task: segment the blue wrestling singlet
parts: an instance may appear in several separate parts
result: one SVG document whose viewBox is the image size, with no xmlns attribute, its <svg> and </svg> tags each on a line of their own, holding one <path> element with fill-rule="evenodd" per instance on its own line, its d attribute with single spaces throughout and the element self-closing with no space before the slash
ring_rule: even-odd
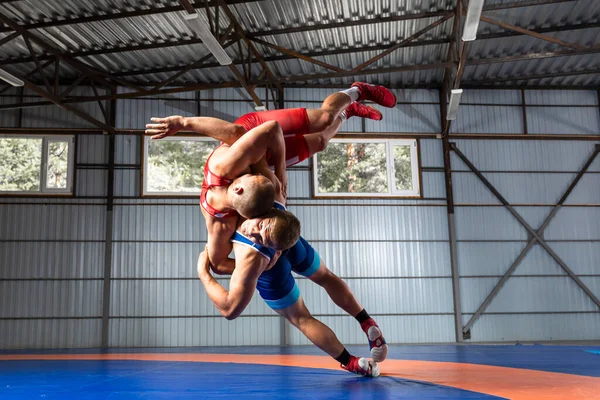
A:
<svg viewBox="0 0 600 400">
<path fill-rule="evenodd" d="M 283 252 L 274 266 L 260 275 L 257 284 L 257 289 L 260 295 L 267 304 L 274 309 L 284 309 L 294 304 L 300 296 L 300 291 L 291 272 L 293 271 L 298 274 L 309 277 L 317 271 L 320 265 L 320 258 L 318 254 L 307 241 L 301 237 L 293 247 Z M 270 261 L 276 251 L 266 247 L 255 243 L 238 231 L 237 230 L 231 240 L 232 242 L 249 247 L 258 252 Z M 285 211 L 285 207 L 280 203 L 275 202 L 274 207 Z"/>
</svg>

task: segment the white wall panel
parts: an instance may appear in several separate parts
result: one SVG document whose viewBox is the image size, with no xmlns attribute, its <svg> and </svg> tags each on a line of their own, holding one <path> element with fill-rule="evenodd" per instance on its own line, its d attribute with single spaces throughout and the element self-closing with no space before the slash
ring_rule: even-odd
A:
<svg viewBox="0 0 600 400">
<path fill-rule="evenodd" d="M 17 127 L 19 118 L 19 109 L 6 109 L 4 110 L 0 110 L 0 127 Z M 20 98 L 19 96 L 20 90 L 15 88 L 10 88 L 0 96 L 0 105 L 15 104 L 20 102 Z"/>
<path fill-rule="evenodd" d="M 479 321 L 471 329 L 471 341 L 475 342 L 484 341 L 512 341 L 577 340 L 600 340 L 600 314 L 596 313 L 590 314 L 545 314 L 537 315 L 533 314 L 501 315 L 483 315 Z M 463 320 L 465 324 L 471 315 L 463 315 Z"/>
<path fill-rule="evenodd" d="M 557 203 L 577 174 L 571 173 L 494 173 L 488 172 L 483 175 L 510 204 L 541 204 L 552 205 Z M 453 173 L 454 200 L 456 204 L 502 204 L 474 173 L 466 172 Z"/>
<path fill-rule="evenodd" d="M 108 160 L 108 136 L 104 135 L 88 134 L 83 135 L 79 135 L 76 137 L 77 145 L 77 163 L 86 164 L 107 164 Z M 121 137 L 120 135 L 115 137 L 117 138 Z"/>
<path fill-rule="evenodd" d="M 455 141 L 459 150 L 481 171 L 561 171 L 578 172 L 593 152 L 595 144 L 591 142 L 571 141 L 548 141 L 466 140 L 461 139 Z M 460 160 L 456 154 L 451 153 L 451 164 L 453 170 L 468 170 L 467 166 Z M 596 159 L 590 171 L 600 171 L 600 159 Z"/>
<path fill-rule="evenodd" d="M 221 317 L 193 318 L 149 318 L 131 319 L 111 318 L 110 323 L 109 347 L 165 347 L 232 346 L 252 346 L 267 345 L 272 346 L 280 343 L 280 317 L 273 313 L 273 317 L 257 317 L 239 318 L 233 321 L 229 321 Z"/>
<path fill-rule="evenodd" d="M 303 224 L 303 235 L 308 240 L 338 240 L 342 237 L 346 240 L 447 240 L 447 222 L 446 209 L 442 207 L 375 207 L 341 206 L 334 207 L 294 207 L 293 211 Z"/>
<path fill-rule="evenodd" d="M 116 169 L 114 172 L 114 184 L 113 188 L 115 196 L 125 196 L 129 197 L 141 195 L 142 191 L 141 185 L 142 185 L 140 172 L 136 169 Z"/>
<path fill-rule="evenodd" d="M 137 164 L 141 163 L 140 156 L 140 148 L 142 140 L 140 139 L 143 137 L 136 135 L 115 135 L 115 164 Z"/>
<path fill-rule="evenodd" d="M 481 90 L 465 89 L 461 97 L 461 103 L 465 104 L 467 103 L 490 104 L 510 104 L 521 105 L 522 103 L 521 90 Z"/>
<path fill-rule="evenodd" d="M 585 293 L 575 283 L 570 277 L 513 277 L 509 278 L 493 300 L 485 312 L 492 313 L 555 312 L 569 312 L 594 311 L 598 308 Z M 498 281 L 498 278 L 461 278 L 461 284 L 463 312 L 469 314 L 474 313 Z"/>
<path fill-rule="evenodd" d="M 451 126 L 451 133 L 496 133 L 519 134 L 523 134 L 523 118 L 521 106 L 477 106 L 463 105 L 459 107 L 457 117 Z"/>
<path fill-rule="evenodd" d="M 394 109 L 388 109 L 379 107 L 383 115 L 382 121 L 366 120 L 366 132 L 389 132 L 402 133 L 407 132 L 428 133 L 439 133 L 441 129 L 440 111 L 439 105 L 425 104 L 398 104 Z"/>
<path fill-rule="evenodd" d="M 382 330 L 388 343 L 438 343 L 454 341 L 453 315 L 433 315 L 431 316 L 380 316 L 375 318 Z M 355 319 L 348 316 L 326 316 L 318 319 L 333 329 L 339 339 L 344 345 L 355 344 L 367 344 L 366 338 Z M 290 327 L 290 345 L 307 345 L 311 343 L 296 329 Z"/>
<path fill-rule="evenodd" d="M 545 232 L 544 237 L 549 240 L 600 240 L 600 207 L 580 207 L 574 208 L 568 207 L 564 207 L 557 213 L 555 217 L 549 225 Z"/>
<path fill-rule="evenodd" d="M 82 169 L 84 168 L 78 170 L 76 174 L 75 191 L 78 196 L 106 196 L 108 173 L 106 169 Z"/>
<path fill-rule="evenodd" d="M 115 207 L 114 214 L 115 221 L 120 221 L 114 226 L 113 235 L 113 240 L 171 241 L 206 241 L 205 223 L 198 205 L 186 204 L 178 205 L 141 205 L 119 206 Z"/>
<path fill-rule="evenodd" d="M 309 241 L 328 268 L 341 277 L 361 278 L 376 277 L 380 278 L 391 277 L 411 277 L 450 276 L 449 246 L 446 241 L 434 242 L 405 242 L 383 241 L 373 241 L 329 242 Z"/>
<path fill-rule="evenodd" d="M 45 281 L 26 281 L 0 282 L 0 298 L 2 305 L 0 309 L 0 318 L 72 317 L 96 317 L 101 316 L 102 302 L 102 281 Z"/>
<path fill-rule="evenodd" d="M 597 92 L 594 90 L 525 90 L 525 101 L 527 105 L 598 105 L 598 101 Z"/>
<path fill-rule="evenodd" d="M 104 264 L 104 242 L 18 242 L 14 242 L 0 242 L 0 279 L 74 279 L 101 278 Z"/>
<path fill-rule="evenodd" d="M 452 294 L 452 283 L 450 278 L 416 279 L 374 279 L 364 278 L 347 280 L 347 283 L 357 299 L 366 310 L 376 310 L 370 312 L 382 314 L 412 314 L 453 313 Z M 343 310 L 337 307 L 329 298 L 325 290 L 307 279 L 298 279 L 298 285 L 308 307 L 312 314 L 333 314 L 346 315 Z M 385 302 L 380 298 L 385 293 Z"/>
<path fill-rule="evenodd" d="M 579 107 L 572 107 L 550 108 L 541 106 L 537 107 L 531 106 L 527 108 L 527 117 L 528 133 L 535 134 L 579 134 L 600 135 L 600 114 L 597 107 L 589 107 L 585 108 Z"/>
<path fill-rule="evenodd" d="M 196 278 L 185 280 L 114 280 L 111 285 L 111 315 L 115 317 L 167 317 L 186 316 L 190 317 L 207 316 L 222 316 L 208 297 L 200 281 Z M 243 313 L 247 317 L 268 314 L 272 312 L 257 293 Z M 218 279 L 227 290 L 229 279 Z"/>
<path fill-rule="evenodd" d="M 455 208 L 457 240 L 492 240 L 496 241 L 515 240 L 527 240 L 527 236 L 528 232 L 512 214 L 505 207 L 500 206 L 496 207 L 459 207 Z M 528 224 L 534 229 L 539 228 L 543 221 L 550 212 L 551 207 L 515 207 L 515 209 Z M 549 238 L 546 233 L 546 238 Z"/>
<path fill-rule="evenodd" d="M 50 349 L 71 348 L 98 348 L 101 344 L 100 340 L 101 334 L 101 319 L 96 319 L 26 320 L 0 320 L 0 331 L 4 333 L 0 337 L 0 348 L 5 349 L 31 349 L 46 348 Z"/>
<path fill-rule="evenodd" d="M 0 207 L 0 218 L 3 222 L 0 226 L 0 240 L 104 240 L 105 214 L 105 207 L 97 205 L 61 205 L 17 204 L 6 207 Z"/>
<path fill-rule="evenodd" d="M 444 165 L 443 160 L 443 154 L 442 141 L 435 139 L 419 139 L 420 150 L 420 154 L 422 167 L 434 167 L 443 168 Z"/>
<path fill-rule="evenodd" d="M 565 204 L 600 204 L 600 173 L 588 173 L 584 174 L 567 199 Z"/>
</svg>

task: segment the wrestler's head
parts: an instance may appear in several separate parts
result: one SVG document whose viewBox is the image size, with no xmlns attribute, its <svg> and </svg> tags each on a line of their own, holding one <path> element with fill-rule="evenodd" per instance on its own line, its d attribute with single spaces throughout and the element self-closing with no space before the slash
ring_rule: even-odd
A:
<svg viewBox="0 0 600 400">
<path fill-rule="evenodd" d="M 243 222 L 238 229 L 242 234 L 250 238 L 256 243 L 277 250 L 285 250 L 291 248 L 299 240 L 300 234 L 300 222 L 293 214 L 287 211 L 272 209 L 265 215 L 257 218 L 249 219 Z"/>
<path fill-rule="evenodd" d="M 231 196 L 234 209 L 242 216 L 246 218 L 252 218 L 267 213 L 273 207 L 275 192 L 275 188 L 271 181 L 262 175 L 258 174 L 246 174 L 239 177 L 232 182 L 228 190 Z"/>
</svg>

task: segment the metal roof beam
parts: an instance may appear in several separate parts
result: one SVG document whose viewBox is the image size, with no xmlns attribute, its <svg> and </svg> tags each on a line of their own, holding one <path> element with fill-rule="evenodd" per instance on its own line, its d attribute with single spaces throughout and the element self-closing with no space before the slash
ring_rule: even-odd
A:
<svg viewBox="0 0 600 400">
<path fill-rule="evenodd" d="M 582 49 L 586 47 L 584 46 L 563 41 L 562 40 L 545 35 L 526 29 L 522 28 L 499 21 L 483 16 L 481 16 L 480 20 L 489 24 L 495 25 L 500 27 L 526 35 L 534 37 L 548 42 L 570 48 L 577 49 Z"/>
<path fill-rule="evenodd" d="M 181 46 L 186 46 L 198 44 L 202 44 L 201 40 L 197 38 L 169 41 L 131 45 L 121 47 L 105 48 L 89 50 L 81 50 L 63 54 L 70 57 L 82 57 L 139 51 Z M 538 33 L 548 33 L 568 31 L 596 28 L 600 27 L 600 22 L 592 22 L 583 24 L 536 28 L 529 30 Z M 388 46 L 380 45 L 375 46 L 368 46 L 356 48 L 352 48 L 305 53 L 304 54 L 310 57 L 331 54 L 347 54 L 362 51 L 385 50 Z M 487 34 L 478 36 L 477 41 L 490 39 L 505 38 L 524 35 L 525 34 L 512 31 Z M 441 38 L 437 39 L 408 43 L 405 47 L 416 47 L 428 45 L 450 43 L 454 41 L 450 38 Z M 20 58 L 0 60 L 0 65 L 7 65 L 28 62 L 33 62 L 32 57 L 20 57 Z M 249 39 L 267 35 L 267 33 L 256 32 L 246 34 Z M 37 59 L 42 60 L 50 59 L 53 56 L 40 54 Z M 234 39 L 236 35 L 230 35 L 227 39 Z M 294 58 L 292 55 L 281 60 Z M 378 20 L 385 23 L 386 18 Z M 178 70 L 172 70 L 162 72 L 173 72 Z M 359 25 L 366 24 L 362 20 Z M 233 61 L 236 63 L 241 63 L 241 61 Z"/>
<path fill-rule="evenodd" d="M 101 22 L 142 16 L 163 14 L 173 12 L 182 12 L 181 6 L 168 6 L 159 8 L 148 8 L 137 10 L 82 17 L 64 18 L 65 19 L 22 24 L 21 27 L 27 30 L 54 27 L 84 23 Z M 254 3 L 261 0 L 228 0 L 228 4 L 235 4 Z M 196 9 L 203 9 L 207 7 L 203 2 L 195 2 L 192 6 Z M 212 0 L 208 2 L 208 7 L 217 7 L 218 0 Z M 12 29 L 5 27 L 0 27 L 0 32 L 10 32 Z"/>
<path fill-rule="evenodd" d="M 594 69 L 590 69 L 549 73 L 530 75 L 519 76 L 501 77 L 494 78 L 477 81 L 477 80 L 464 82 L 465 85 L 482 85 L 499 83 L 503 82 L 507 82 L 526 81 L 536 79 L 542 79 L 566 76 L 592 75 L 596 74 L 600 75 L 600 68 L 596 68 Z"/>
</svg>

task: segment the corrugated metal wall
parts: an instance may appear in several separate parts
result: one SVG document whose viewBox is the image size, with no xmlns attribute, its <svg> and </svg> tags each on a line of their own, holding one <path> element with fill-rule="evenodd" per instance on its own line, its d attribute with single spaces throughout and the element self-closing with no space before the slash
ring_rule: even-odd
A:
<svg viewBox="0 0 600 400">
<path fill-rule="evenodd" d="M 441 140 L 420 139 L 423 200 L 365 199 L 311 199 L 311 164 L 306 162 L 289 171 L 290 207 L 303 223 L 303 235 L 318 250 L 326 264 L 346 281 L 369 312 L 376 317 L 390 342 L 451 342 L 455 340 L 450 259 Z M 292 328 L 282 331 L 280 319 L 256 296 L 242 317 L 230 322 L 218 315 L 195 275 L 195 261 L 207 238 L 196 199 L 140 199 L 140 135 L 122 133 L 116 136 L 114 226 L 112 232 L 112 270 L 109 330 L 109 346 L 185 346 L 307 344 L 307 340 Z M 100 346 L 105 235 L 108 140 L 104 135 L 78 135 L 76 198 L 65 200 L 4 198 L 0 210 L 0 332 L 0 347 L 87 347 Z M 543 249 L 536 245 L 471 331 L 473 341 L 565 339 L 598 339 L 600 316 L 590 302 Z M 464 140 L 455 141 L 459 147 L 536 230 L 592 151 L 595 143 L 570 141 Z M 524 246 L 528 234 L 454 154 L 452 158 L 462 309 L 465 323 Z M 545 232 L 548 243 L 596 294 L 600 296 L 599 245 L 600 156 Z M 230 89 L 177 94 L 153 99 L 117 100 L 117 129 L 140 130 L 154 116 L 203 114 L 233 120 L 254 107 L 240 90 Z M 525 91 L 528 133 L 600 133 L 596 92 L 574 91 Z M 522 92 L 508 91 L 466 91 L 453 132 L 476 133 L 523 133 Z M 349 120 L 343 131 L 437 133 L 441 129 L 438 91 L 408 90 L 399 93 L 400 106 L 385 111 L 383 122 Z M 335 307 L 321 288 L 300 277 L 298 282 L 310 311 L 335 331 L 345 344 L 365 342 L 356 321 Z M 37 108 L 23 112 L 23 127 L 81 127 L 78 117 Z M 286 107 L 317 107 L 332 89 L 285 89 Z M 0 112 L 3 126 L 18 127 L 18 111 Z"/>
<path fill-rule="evenodd" d="M 600 314 L 596 306 L 540 244 L 535 244 L 471 329 L 472 341 L 592 340 L 600 338 Z M 485 176 L 533 229 L 539 228 L 594 151 L 597 142 L 557 141 L 456 140 L 456 146 Z M 532 236 L 470 170 L 454 152 L 452 158 L 453 181 L 463 319 L 466 324 L 496 284 L 526 246 Z M 600 297 L 600 223 L 600 158 L 598 156 L 544 232 L 543 237 L 548 244 L 596 295 Z M 600 120 L 597 91 L 524 91 L 528 134 L 600 134 Z M 524 133 L 521 91 L 497 91 L 484 96 L 481 91 L 465 91 L 464 103 L 490 103 L 486 105 L 461 106 L 460 121 L 455 126 L 456 132 L 479 133 L 498 129 L 498 133 Z M 489 122 L 495 127 L 489 130 L 478 129 Z M 502 114 L 500 110 L 515 114 L 515 118 Z"/>
</svg>

